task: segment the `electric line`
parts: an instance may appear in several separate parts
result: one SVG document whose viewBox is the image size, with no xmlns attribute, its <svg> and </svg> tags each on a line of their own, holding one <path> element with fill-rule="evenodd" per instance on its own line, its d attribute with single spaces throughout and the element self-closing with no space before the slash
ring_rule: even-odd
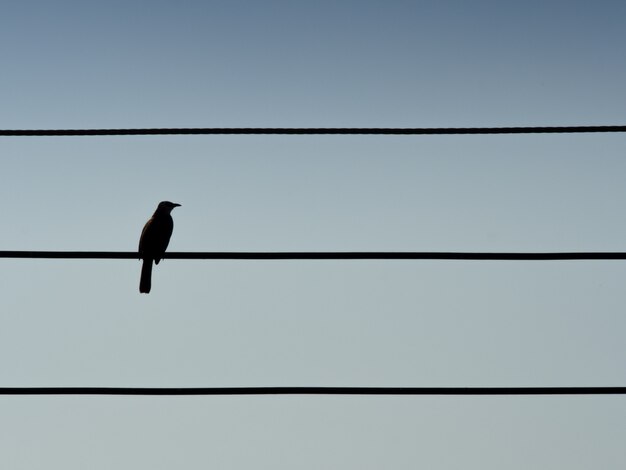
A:
<svg viewBox="0 0 626 470">
<path fill-rule="evenodd" d="M 194 260 L 486 260 L 533 261 L 568 260 L 626 260 L 626 252 L 379 252 L 374 252 L 165 252 L 163 259 Z M 0 251 L 0 258 L 66 259 L 139 259 L 138 252 L 86 251 Z"/>
<path fill-rule="evenodd" d="M 137 396 L 215 396 L 238 395 L 386 395 L 404 396 L 411 395 L 460 395 L 465 396 L 488 395 L 626 395 L 626 387 L 615 386 L 601 387 L 307 387 L 176 387 L 172 388 L 154 387 L 0 387 L 0 395 L 114 395 Z"/>
<path fill-rule="evenodd" d="M 258 127 L 250 128 L 130 128 L 108 129 L 6 129 L 0 130 L 0 136 L 14 137 L 57 136 L 104 136 L 159 135 L 442 135 L 465 134 L 526 134 L 549 133 L 603 133 L 626 132 L 626 125 L 605 125 L 603 126 L 546 126 L 488 127 L 414 128 L 262 128 Z"/>
</svg>

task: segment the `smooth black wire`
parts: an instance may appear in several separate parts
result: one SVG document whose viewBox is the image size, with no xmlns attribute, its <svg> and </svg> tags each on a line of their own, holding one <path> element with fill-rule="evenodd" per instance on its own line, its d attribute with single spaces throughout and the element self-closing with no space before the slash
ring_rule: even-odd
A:
<svg viewBox="0 0 626 470">
<path fill-rule="evenodd" d="M 621 260 L 626 259 L 626 252 L 385 252 L 376 251 L 372 252 L 166 252 L 162 258 L 185 260 L 331 260 L 505 260 L 518 261 L 579 260 Z M 140 255 L 136 252 L 90 251 L 0 251 L 0 258 L 74 259 L 138 259 Z"/>
<path fill-rule="evenodd" d="M 0 395 L 112 395 L 135 396 L 215 396 L 238 395 L 386 395 L 404 396 L 409 395 L 461 395 L 465 396 L 488 395 L 619 395 L 626 394 L 626 387 L 617 386 L 583 387 L 308 387 L 301 387 L 144 387 L 0 387 Z"/>
<path fill-rule="evenodd" d="M 101 136 L 146 135 L 433 135 L 472 134 L 526 134 L 549 133 L 593 133 L 626 132 L 626 125 L 603 125 L 601 126 L 540 126 L 445 128 L 259 128 L 131 128 L 109 129 L 6 129 L 0 130 L 0 136 L 11 136 L 15 137 L 26 136 Z"/>
</svg>

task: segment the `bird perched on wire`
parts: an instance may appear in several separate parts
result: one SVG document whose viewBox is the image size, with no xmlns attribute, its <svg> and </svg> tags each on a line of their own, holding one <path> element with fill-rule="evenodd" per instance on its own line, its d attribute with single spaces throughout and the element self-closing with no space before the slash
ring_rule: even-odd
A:
<svg viewBox="0 0 626 470">
<path fill-rule="evenodd" d="M 164 254 L 173 231 L 173 220 L 170 212 L 181 204 L 174 203 L 167 201 L 161 201 L 158 206 L 152 217 L 146 223 L 142 231 L 139 243 L 139 258 L 143 260 L 139 289 L 140 293 L 149 293 L 151 289 L 151 284 L 152 262 L 159 263 Z"/>
</svg>

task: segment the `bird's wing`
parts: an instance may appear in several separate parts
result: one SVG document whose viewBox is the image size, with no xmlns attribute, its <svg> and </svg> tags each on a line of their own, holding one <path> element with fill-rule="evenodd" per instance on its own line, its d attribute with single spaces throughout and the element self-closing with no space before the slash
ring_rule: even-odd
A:
<svg viewBox="0 0 626 470">
<path fill-rule="evenodd" d="M 151 218 L 150 218 L 143 227 L 139 242 L 138 251 L 141 256 L 145 251 L 147 247 L 146 245 L 147 243 L 147 239 L 150 235 L 146 235 L 150 232 L 150 227 L 152 224 L 153 219 Z"/>
</svg>

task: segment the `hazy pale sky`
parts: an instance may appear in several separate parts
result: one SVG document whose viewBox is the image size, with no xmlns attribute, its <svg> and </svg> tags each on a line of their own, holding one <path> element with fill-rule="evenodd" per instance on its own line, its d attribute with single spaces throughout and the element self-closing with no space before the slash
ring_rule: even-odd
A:
<svg viewBox="0 0 626 470">
<path fill-rule="evenodd" d="M 154 127 L 422 127 L 625 124 L 626 3 L 615 1 L 228 1 L 4 2 L 0 16 L 0 129 Z M 0 386 L 625 386 L 626 266 L 625 262 L 289 261 L 254 262 L 166 260 L 154 268 L 152 293 L 139 295 L 139 260 L 21 260 L 0 259 Z M 136 250 L 142 226 L 162 199 L 178 202 L 170 251 L 625 251 L 625 134 L 492 136 L 227 136 L 0 138 L 0 199 L 4 201 L 0 250 Z M 14 469 L 360 469 L 623 469 L 626 401 L 622 396 L 550 397 L 4 397 L 0 397 L 0 467 Z"/>
</svg>

